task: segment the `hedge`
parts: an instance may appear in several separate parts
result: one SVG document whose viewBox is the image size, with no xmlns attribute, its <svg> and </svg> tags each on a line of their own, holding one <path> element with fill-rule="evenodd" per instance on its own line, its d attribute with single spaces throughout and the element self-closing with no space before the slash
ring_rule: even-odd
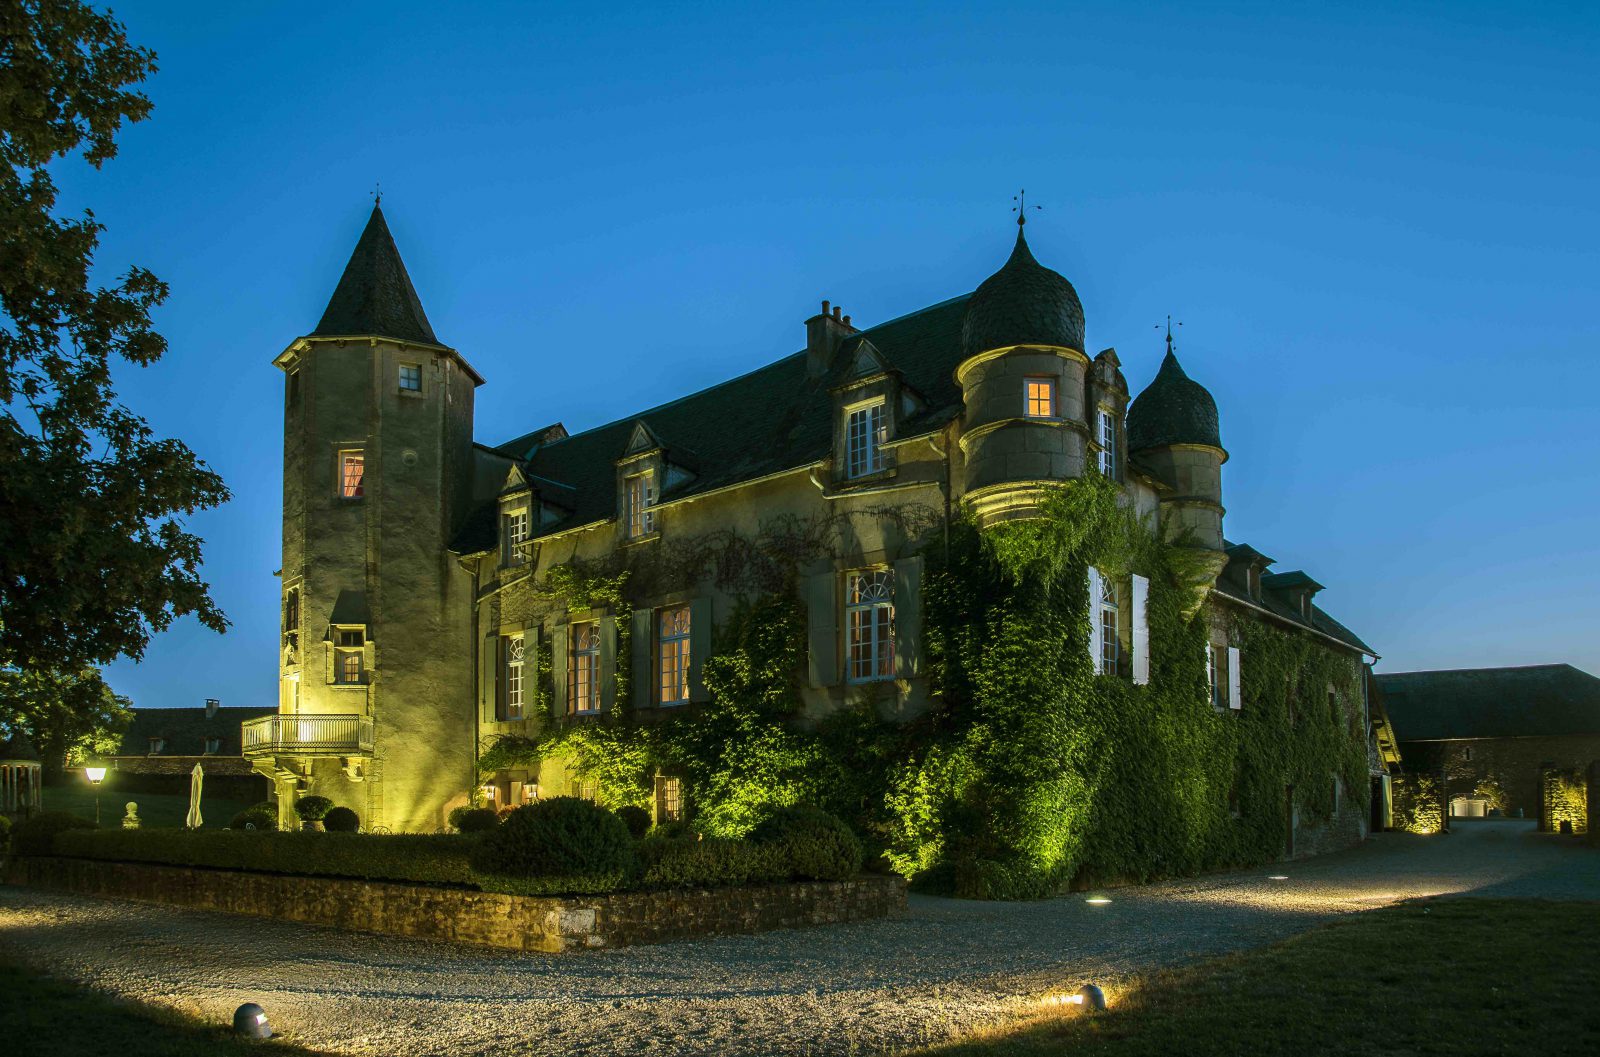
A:
<svg viewBox="0 0 1600 1057">
<path fill-rule="evenodd" d="M 791 877 L 791 865 L 784 860 L 780 849 L 773 845 L 758 845 L 747 841 L 712 838 L 689 840 L 653 836 L 639 842 L 637 849 L 639 864 L 638 885 L 647 888 L 675 888 L 718 887 L 783 882 Z"/>
<path fill-rule="evenodd" d="M 498 827 L 478 840 L 472 856 L 472 866 L 497 890 L 533 895 L 566 893 L 594 893 L 614 891 L 624 886 L 636 870 L 633 842 L 625 823 L 611 811 L 583 799 L 557 796 L 520 807 L 509 813 Z"/>
</svg>

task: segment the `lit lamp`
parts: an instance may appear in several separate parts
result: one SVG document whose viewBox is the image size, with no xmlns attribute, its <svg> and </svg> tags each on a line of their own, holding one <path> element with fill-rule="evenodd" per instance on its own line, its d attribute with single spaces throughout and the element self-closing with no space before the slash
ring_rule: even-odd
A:
<svg viewBox="0 0 1600 1057">
<path fill-rule="evenodd" d="M 87 765 L 84 769 L 85 776 L 90 784 L 95 790 L 95 823 L 98 828 L 100 822 L 100 807 L 99 788 L 104 779 L 108 769 L 102 765 Z"/>
</svg>

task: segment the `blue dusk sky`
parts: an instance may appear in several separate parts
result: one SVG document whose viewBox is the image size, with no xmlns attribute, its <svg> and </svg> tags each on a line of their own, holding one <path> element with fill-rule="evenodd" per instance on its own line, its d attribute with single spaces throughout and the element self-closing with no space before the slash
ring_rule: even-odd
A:
<svg viewBox="0 0 1600 1057">
<path fill-rule="evenodd" d="M 1087 312 L 1090 351 L 1115 345 L 1135 394 L 1152 379 L 1162 355 L 1161 320 L 1176 318 L 1184 367 L 1216 395 L 1225 447 L 1226 532 L 1328 585 L 1319 601 L 1383 654 L 1380 670 L 1568 661 L 1600 673 L 1596 442 L 1600 132 L 1600 9 L 1586 4 L 1099 5 L 806 4 L 802 9 L 704 4 L 212 4 L 129 2 L 115 6 L 134 39 L 159 52 L 152 119 L 125 132 L 120 156 L 97 174 L 76 163 L 59 166 L 66 208 L 91 207 L 108 228 L 98 262 L 108 275 L 138 262 L 172 284 L 158 321 L 172 348 L 158 366 L 118 372 L 123 397 L 161 432 L 182 438 L 227 479 L 233 502 L 190 521 L 206 539 L 206 575 L 234 627 L 220 637 L 187 620 L 154 640 L 142 664 L 115 663 L 109 680 L 141 706 L 275 704 L 281 461 L 281 378 L 270 359 L 317 322 L 382 183 L 386 214 L 434 328 L 487 378 L 477 401 L 477 438 L 493 444 L 556 419 L 576 433 L 792 354 L 823 297 L 868 326 L 968 291 L 1005 261 L 1014 235 L 1010 196 L 1027 187 L 1034 253 L 1075 283 Z"/>
</svg>

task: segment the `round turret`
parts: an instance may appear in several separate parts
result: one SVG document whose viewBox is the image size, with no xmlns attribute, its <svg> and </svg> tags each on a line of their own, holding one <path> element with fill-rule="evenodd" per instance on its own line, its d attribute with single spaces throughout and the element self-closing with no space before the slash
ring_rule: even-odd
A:
<svg viewBox="0 0 1600 1057">
<path fill-rule="evenodd" d="M 1015 345 L 1038 345 L 1083 350 L 1085 326 L 1083 309 L 1072 283 L 1058 273 L 1038 263 L 1029 248 L 1020 228 L 1013 252 L 1004 266 L 980 285 L 969 300 L 963 324 L 963 354 L 968 356 Z"/>
<path fill-rule="evenodd" d="M 1229 458 L 1220 441 L 1219 419 L 1215 401 L 1206 388 L 1186 375 L 1171 347 L 1169 335 L 1168 350 L 1154 381 L 1133 400 L 1127 415 L 1126 428 L 1129 453 L 1168 487 L 1160 497 L 1162 525 L 1170 536 L 1190 528 L 1201 546 L 1217 551 L 1223 550 L 1223 507 L 1221 501 L 1221 465 Z"/>
<path fill-rule="evenodd" d="M 1132 403 L 1127 416 L 1127 433 L 1130 451 L 1135 451 L 1173 444 L 1198 444 L 1221 448 L 1218 414 L 1215 401 L 1207 389 L 1187 376 L 1170 348 L 1155 379 Z"/>
</svg>

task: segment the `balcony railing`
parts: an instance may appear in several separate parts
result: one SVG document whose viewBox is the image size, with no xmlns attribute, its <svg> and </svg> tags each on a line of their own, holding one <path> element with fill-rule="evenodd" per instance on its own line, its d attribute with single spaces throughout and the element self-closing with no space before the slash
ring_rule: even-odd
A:
<svg viewBox="0 0 1600 1057">
<path fill-rule="evenodd" d="M 242 724 L 243 754 L 247 756 L 272 754 L 293 755 L 369 755 L 373 749 L 373 726 L 370 718 L 353 715 L 271 715 L 247 721 Z"/>
</svg>

